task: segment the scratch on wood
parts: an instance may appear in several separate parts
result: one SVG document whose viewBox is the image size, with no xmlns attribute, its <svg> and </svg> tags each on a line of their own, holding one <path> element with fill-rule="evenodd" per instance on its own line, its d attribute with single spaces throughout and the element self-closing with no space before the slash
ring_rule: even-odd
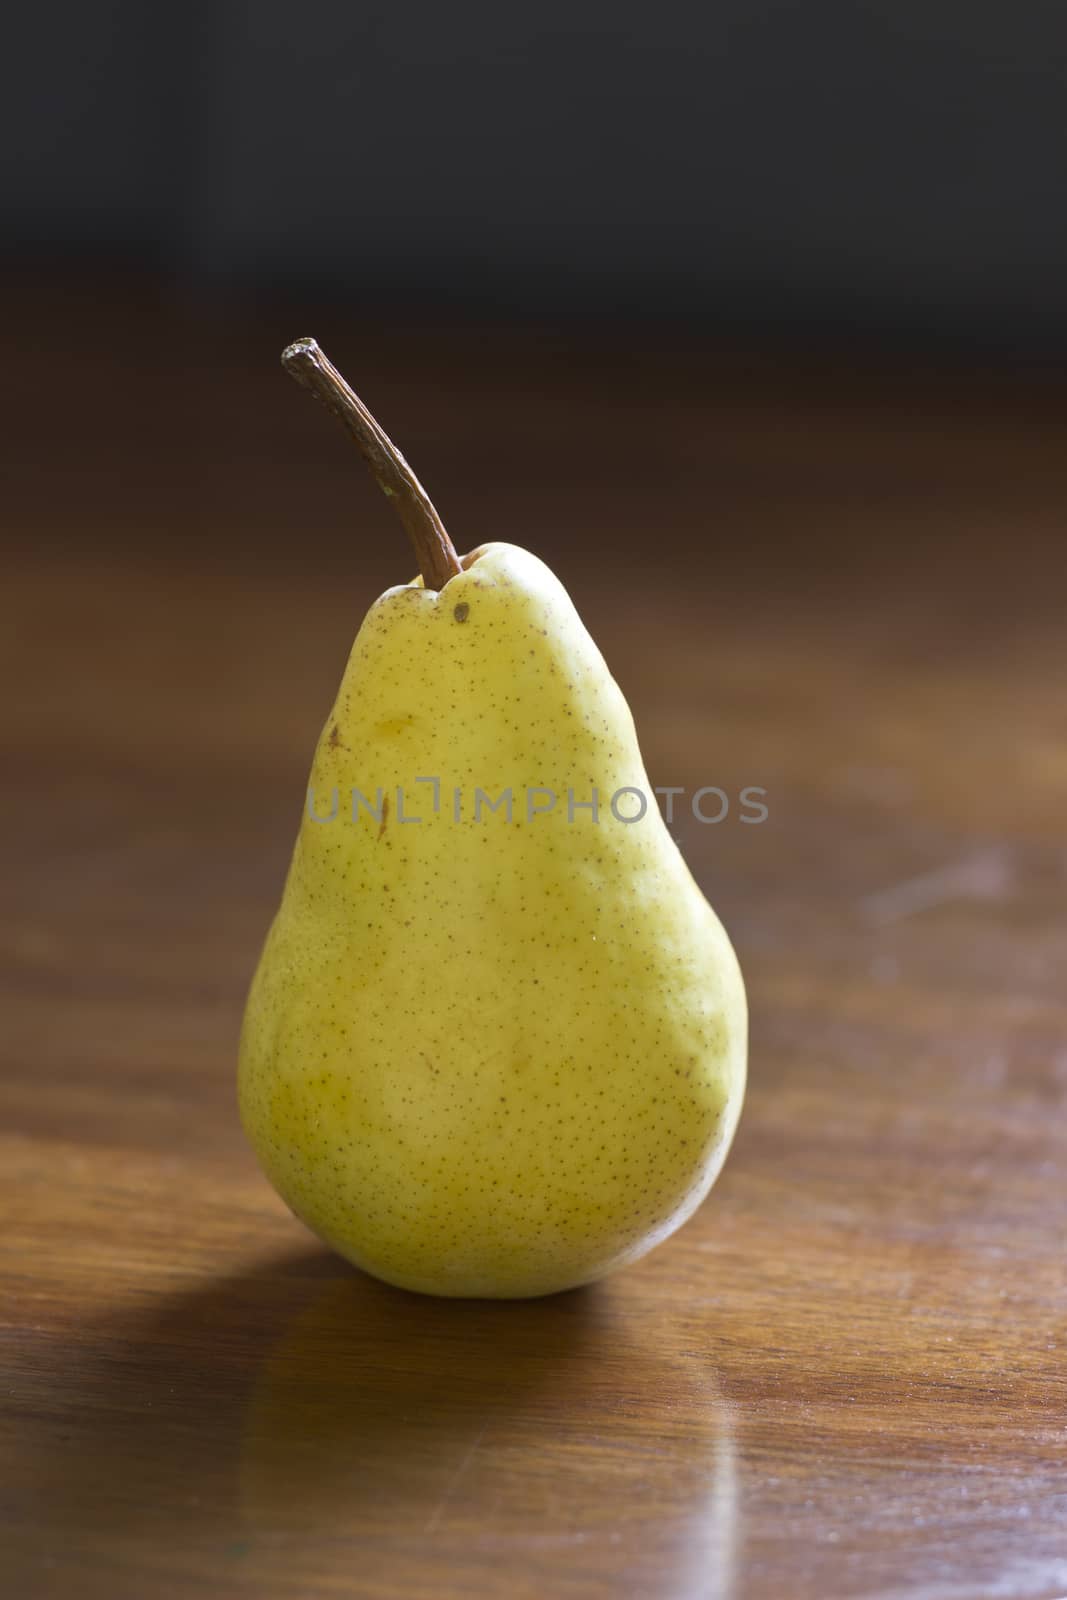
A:
<svg viewBox="0 0 1067 1600">
<path fill-rule="evenodd" d="M 488 1418 L 481 1425 L 476 1436 L 463 1457 L 436 1506 L 424 1526 L 423 1532 L 428 1534 L 435 1531 L 443 1514 L 453 1497 L 484 1437 L 488 1424 Z"/>
<path fill-rule="evenodd" d="M 1010 863 L 1004 854 L 998 851 L 990 851 L 895 884 L 860 901 L 860 909 L 866 920 L 877 925 L 886 925 L 957 900 L 996 899 L 1006 894 L 1012 883 L 1013 876 Z"/>
</svg>

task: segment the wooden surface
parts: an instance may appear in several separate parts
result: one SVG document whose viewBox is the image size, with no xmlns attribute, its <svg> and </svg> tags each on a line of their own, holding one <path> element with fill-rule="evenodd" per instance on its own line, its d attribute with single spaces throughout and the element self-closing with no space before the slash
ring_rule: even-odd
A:
<svg viewBox="0 0 1067 1600">
<path fill-rule="evenodd" d="M 24 316 L 6 326 L 5 461 L 2 1199 L 2 1579 L 11 1596 L 579 1597 L 1041 1600 L 1067 1593 L 1067 1439 L 1064 1114 L 1067 1097 L 1067 728 L 1064 665 L 1065 397 L 1048 379 L 838 366 L 563 336 L 423 334 L 291 311 L 260 315 L 22 288 Z M 316 332 L 417 466 L 461 550 L 495 534 L 540 549 L 567 583 L 632 702 L 655 783 L 767 787 L 765 826 L 679 824 L 681 846 L 734 936 L 748 978 L 753 1018 L 750 1097 L 728 1168 L 696 1220 L 644 1262 L 594 1289 L 529 1304 L 436 1303 L 361 1278 L 317 1247 L 262 1180 L 237 1125 L 232 1075 L 243 993 L 280 888 L 313 742 L 363 608 L 384 585 L 410 577 L 403 539 L 338 429 L 277 371 L 282 343 Z M 61 428 L 48 408 L 61 369 L 71 409 Z"/>
</svg>

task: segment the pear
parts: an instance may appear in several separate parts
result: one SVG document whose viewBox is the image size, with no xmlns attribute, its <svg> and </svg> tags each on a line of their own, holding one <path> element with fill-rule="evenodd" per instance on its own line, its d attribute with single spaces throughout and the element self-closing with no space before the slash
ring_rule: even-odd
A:
<svg viewBox="0 0 1067 1600">
<path fill-rule="evenodd" d="M 311 339 L 287 349 L 284 364 L 346 423 L 411 533 L 424 577 L 386 590 L 365 616 L 314 756 L 306 804 L 283 896 L 250 989 L 240 1045 L 239 1094 L 243 1124 L 268 1177 L 295 1214 L 334 1250 L 395 1286 L 443 1296 L 527 1297 L 585 1284 L 641 1256 L 679 1227 L 702 1201 L 722 1166 L 738 1121 L 745 1085 L 747 1017 L 743 979 L 726 933 L 691 876 L 656 807 L 627 704 L 562 585 L 537 557 L 509 543 L 486 543 L 460 560 L 412 470 Z"/>
</svg>

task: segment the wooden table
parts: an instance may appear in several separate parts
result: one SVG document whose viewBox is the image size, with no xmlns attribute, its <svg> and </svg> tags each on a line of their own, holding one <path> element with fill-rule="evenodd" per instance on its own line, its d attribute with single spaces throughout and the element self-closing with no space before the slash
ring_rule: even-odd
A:
<svg viewBox="0 0 1067 1600">
<path fill-rule="evenodd" d="M 538 548 L 565 580 L 632 702 L 654 782 L 768 789 L 766 825 L 679 823 L 681 846 L 734 936 L 748 979 L 753 1017 L 750 1094 L 733 1157 L 702 1212 L 649 1259 L 594 1289 L 527 1304 L 428 1302 L 363 1279 L 319 1248 L 263 1181 L 238 1127 L 232 1075 L 243 996 L 291 848 L 311 747 L 365 605 L 410 571 L 401 536 L 339 431 L 276 371 L 277 351 L 308 322 L 307 309 L 161 303 L 149 289 L 18 285 L 5 325 L 4 850 L 1 1567 L 10 1596 L 579 1597 L 1038 1600 L 1067 1593 L 1067 1439 L 1064 1116 L 1067 1099 L 1067 727 L 1064 643 L 1067 398 L 1040 375 L 933 372 L 901 361 L 869 371 L 801 352 L 780 359 L 620 336 L 415 330 L 321 308 L 313 326 L 424 475 L 461 549 L 496 535 Z"/>
</svg>

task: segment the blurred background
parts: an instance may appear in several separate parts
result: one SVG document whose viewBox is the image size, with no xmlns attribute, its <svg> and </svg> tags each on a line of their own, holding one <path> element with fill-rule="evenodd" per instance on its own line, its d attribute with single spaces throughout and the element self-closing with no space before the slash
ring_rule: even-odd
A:
<svg viewBox="0 0 1067 1600">
<path fill-rule="evenodd" d="M 819 0 L 801 9 L 778 0 L 648 6 L 551 0 L 531 11 L 477 0 L 445 8 L 420 0 L 398 5 L 213 1 L 160 10 L 124 0 L 24 9 L 6 31 L 10 81 L 4 99 L 3 229 L 10 248 L 28 261 L 138 266 L 174 282 L 227 284 L 244 297 L 280 286 L 336 294 L 357 312 L 372 298 L 395 312 L 522 320 L 637 317 L 731 333 L 866 336 L 1062 354 L 1067 338 L 1067 219 L 1065 204 L 1067 18 L 1055 0 L 1023 0 L 1010 8 L 983 0 Z"/>
</svg>

